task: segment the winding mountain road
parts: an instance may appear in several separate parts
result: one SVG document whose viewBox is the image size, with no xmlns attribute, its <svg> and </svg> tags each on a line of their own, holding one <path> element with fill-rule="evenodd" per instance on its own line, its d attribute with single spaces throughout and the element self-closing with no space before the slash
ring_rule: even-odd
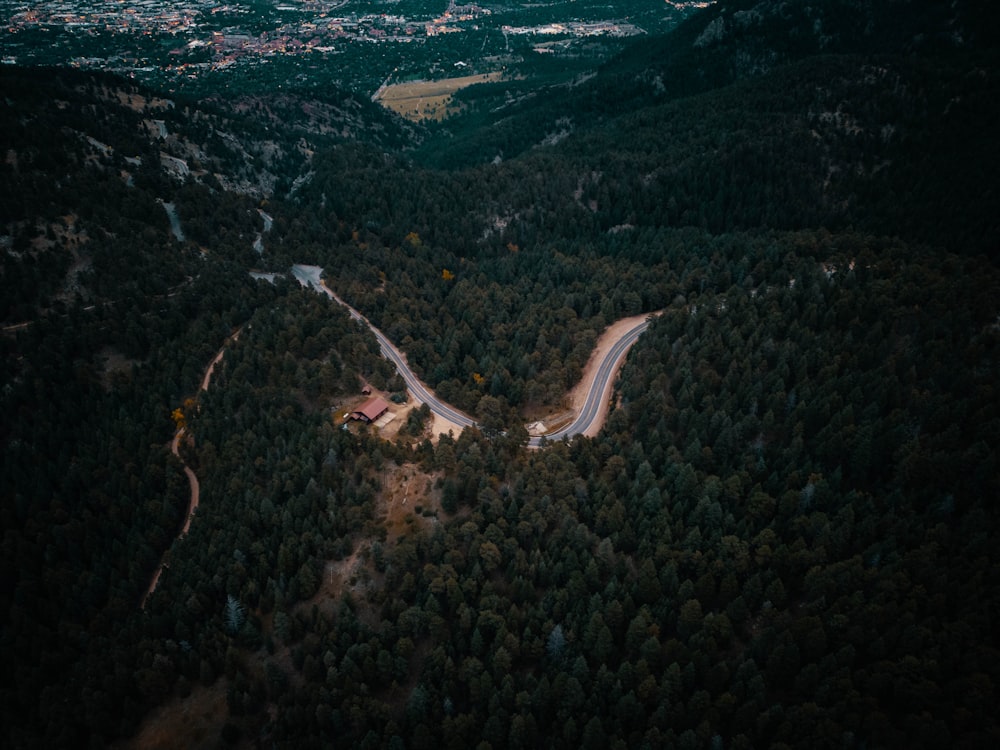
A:
<svg viewBox="0 0 1000 750">
<path fill-rule="evenodd" d="M 552 441 L 580 434 L 585 434 L 602 425 L 606 414 L 605 406 L 609 403 L 615 377 L 629 351 L 649 325 L 648 317 L 628 330 L 609 350 L 601 361 L 593 382 L 588 390 L 585 403 L 579 414 L 570 424 L 542 437 L 533 437 L 529 440 L 528 447 L 540 447 L 543 440 Z"/>
<path fill-rule="evenodd" d="M 648 327 L 650 318 L 645 318 L 623 332 L 602 357 L 587 391 L 585 401 L 574 421 L 547 435 L 530 438 L 527 445 L 532 448 L 540 448 L 544 441 L 555 441 L 581 434 L 592 434 L 598 430 L 605 419 L 614 379 L 629 350 Z M 393 362 L 415 400 L 426 403 L 433 413 L 462 428 L 476 426 L 475 420 L 463 412 L 438 399 L 432 390 L 417 377 L 409 367 L 404 354 L 376 327 L 329 288 L 322 279 L 322 269 L 316 266 L 296 265 L 292 269 L 293 276 L 304 286 L 310 287 L 346 308 L 353 319 L 369 327 L 379 343 L 382 354 Z M 187 533 L 199 503 L 199 484 L 196 474 L 181 460 L 191 489 L 189 507 L 178 539 Z M 222 359 L 229 344 L 238 339 L 242 330 L 237 330 L 225 343 L 208 365 L 201 381 L 199 392 L 208 390 L 215 368 Z M 144 609 L 148 598 L 156 589 L 162 572 L 167 566 L 168 549 L 163 555 L 140 602 L 140 608 Z M 175 433 L 170 450 L 180 459 L 179 445 L 186 431 L 182 428 Z"/>
<path fill-rule="evenodd" d="M 437 399 L 433 391 L 417 377 L 409 367 L 404 354 L 395 347 L 385 334 L 372 324 L 359 312 L 348 304 L 332 291 L 321 278 L 322 268 L 315 266 L 295 265 L 291 272 L 303 286 L 310 286 L 346 308 L 352 318 L 366 325 L 372 332 L 379 343 L 382 354 L 393 363 L 404 380 L 410 392 L 417 401 L 427 404 L 433 412 L 463 428 L 475 426 L 475 420 L 453 407 Z"/>
<path fill-rule="evenodd" d="M 628 352 L 649 325 L 647 317 L 628 330 L 611 347 L 600 362 L 595 377 L 589 388 L 584 406 L 572 422 L 550 434 L 529 439 L 528 446 L 534 448 L 541 447 L 543 441 L 552 441 L 593 432 L 601 426 L 606 415 L 606 410 L 615 377 Z M 291 272 L 299 282 L 327 296 L 347 309 L 352 318 L 368 326 L 378 340 L 382 354 L 394 363 L 412 395 L 416 400 L 427 404 L 432 412 L 462 428 L 476 425 L 475 420 L 452 406 L 439 400 L 431 389 L 418 378 L 409 367 L 405 357 L 381 331 L 328 287 L 322 279 L 322 268 L 316 266 L 294 265 Z"/>
</svg>

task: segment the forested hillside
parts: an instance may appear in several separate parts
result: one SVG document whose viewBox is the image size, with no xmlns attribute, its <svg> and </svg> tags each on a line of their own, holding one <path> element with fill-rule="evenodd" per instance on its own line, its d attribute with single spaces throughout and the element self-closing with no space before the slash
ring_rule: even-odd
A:
<svg viewBox="0 0 1000 750">
<path fill-rule="evenodd" d="M 459 92 L 471 122 L 446 122 L 442 135 L 449 145 L 439 164 L 483 163 L 499 156 L 511 158 L 552 136 L 579 129 L 660 103 L 700 94 L 740 82 L 764 78 L 787 65 L 818 56 L 851 56 L 862 60 L 885 55 L 910 60 L 940 56 L 955 62 L 955 54 L 974 56 L 963 65 L 967 71 L 977 66 L 977 58 L 995 59 L 996 40 L 1000 31 L 1000 15 L 990 3 L 974 0 L 937 3 L 920 0 L 833 0 L 821 3 L 769 0 L 730 0 L 716 3 L 684 20 L 674 32 L 632 45 L 619 56 L 573 82 L 536 90 L 517 84 L 481 84 Z M 437 157 L 436 141 L 430 143 L 428 158 Z"/>
<path fill-rule="evenodd" d="M 65 70 L 0 70 L 0 239 L 3 299 L 0 481 L 4 746 L 15 747 L 615 747 L 996 747 L 1000 672 L 998 558 L 1000 299 L 996 56 L 990 45 L 991 12 L 975 3 L 717 3 L 662 40 L 646 40 L 578 86 L 517 98 L 489 88 L 471 91 L 468 115 L 421 133 L 345 92 L 312 103 L 288 94 L 176 101 L 119 78 Z M 322 265 L 326 284 L 387 334 L 438 396 L 490 425 L 437 436 L 415 407 L 391 440 L 375 426 L 342 423 L 366 385 L 404 402 L 405 390 L 368 329 L 288 273 L 293 263 Z M 604 327 L 622 317 L 657 312 L 621 370 L 609 419 L 599 435 L 527 449 L 522 423 L 562 409 Z M 202 496 L 189 531 L 179 536 L 189 498 L 185 466 L 197 475 Z M 207 366 L 221 350 L 209 388 L 200 389 Z M 179 424 L 185 427 L 178 457 L 169 448 Z"/>
</svg>

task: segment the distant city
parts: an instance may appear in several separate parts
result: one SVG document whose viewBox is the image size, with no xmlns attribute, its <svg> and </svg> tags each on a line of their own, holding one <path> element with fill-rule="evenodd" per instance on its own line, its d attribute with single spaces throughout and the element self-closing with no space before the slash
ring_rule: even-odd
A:
<svg viewBox="0 0 1000 750">
<path fill-rule="evenodd" d="M 66 64 L 83 68 L 98 68 L 129 74 L 155 73 L 168 79 L 194 78 L 205 72 L 265 64 L 281 57 L 321 59 L 344 52 L 349 46 L 390 44 L 423 45 L 430 41 L 453 46 L 456 35 L 477 34 L 475 49 L 487 54 L 511 51 L 511 37 L 521 37 L 535 53 L 553 53 L 553 41 L 595 38 L 619 39 L 657 31 L 646 27 L 674 21 L 709 2 L 666 2 L 644 25 L 629 19 L 628 10 L 633 3 L 621 3 L 622 18 L 599 17 L 610 10 L 609 5 L 561 4 L 542 10 L 447 3 L 407 2 L 388 4 L 360 3 L 349 0 L 311 0 L 272 4 L 241 2 L 219 3 L 208 0 L 181 0 L 169 4 L 152 0 L 68 0 L 34 3 L 0 0 L 0 46 L 5 64 Z M 395 13 L 371 12 L 372 7 L 395 9 Z M 386 72 L 398 71 L 398 64 L 386 64 Z M 474 61 L 458 58 L 451 63 L 465 65 Z M 415 49 L 405 57 L 421 57 Z M 440 69 L 436 59 L 429 72 Z M 572 11 L 574 17 L 560 17 Z"/>
</svg>

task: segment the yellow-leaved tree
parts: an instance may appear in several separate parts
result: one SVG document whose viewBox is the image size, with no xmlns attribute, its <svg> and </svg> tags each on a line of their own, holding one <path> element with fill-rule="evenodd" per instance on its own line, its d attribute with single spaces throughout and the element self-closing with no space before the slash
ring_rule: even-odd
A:
<svg viewBox="0 0 1000 750">
<path fill-rule="evenodd" d="M 175 423 L 177 429 L 184 429 L 186 422 L 184 413 L 182 409 L 178 407 L 179 408 L 174 409 L 171 416 Z"/>
</svg>

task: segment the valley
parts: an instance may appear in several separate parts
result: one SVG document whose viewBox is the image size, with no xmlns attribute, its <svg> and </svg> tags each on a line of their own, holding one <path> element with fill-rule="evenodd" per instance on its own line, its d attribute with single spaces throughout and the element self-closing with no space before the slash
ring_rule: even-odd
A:
<svg viewBox="0 0 1000 750">
<path fill-rule="evenodd" d="M 0 609 L 4 747 L 223 747 L 494 748 L 992 747 L 998 743 L 998 575 L 1000 296 L 999 143 L 988 126 L 1000 113 L 999 18 L 983 3 L 869 0 L 636 4 L 458 5 L 442 1 L 139 4 L 5 3 L 0 91 Z M 402 115 L 371 99 L 397 96 Z"/>
<path fill-rule="evenodd" d="M 414 78 L 446 79 L 466 68 L 481 74 L 498 74 L 504 69 L 531 69 L 531 56 L 550 54 L 596 61 L 621 48 L 621 40 L 647 33 L 662 33 L 702 4 L 666 3 L 654 8 L 634 1 L 615 9 L 592 1 L 528 6 L 460 4 L 452 0 L 411 0 L 374 6 L 355 0 L 318 0 L 313 2 L 267 3 L 238 0 L 222 5 L 194 0 L 160 4 L 136 2 L 123 11 L 120 3 L 103 0 L 77 0 L 34 4 L 3 0 L 0 12 L 7 22 L 1 32 L 5 63 L 26 65 L 67 64 L 86 69 L 111 70 L 171 89 L 207 89 L 219 82 L 234 88 L 250 80 L 273 79 L 276 87 L 319 89 L 333 84 L 372 94 L 385 77 L 402 84 Z"/>
</svg>

